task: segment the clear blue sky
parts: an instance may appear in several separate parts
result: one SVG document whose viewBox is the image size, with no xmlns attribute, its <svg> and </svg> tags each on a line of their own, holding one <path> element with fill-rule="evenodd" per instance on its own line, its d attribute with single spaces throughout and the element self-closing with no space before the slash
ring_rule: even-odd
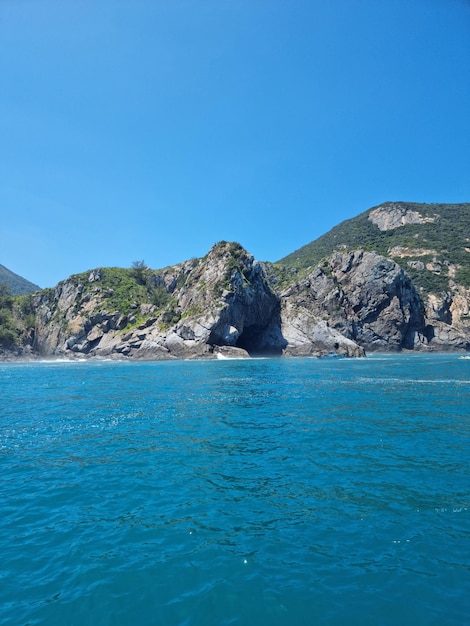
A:
<svg viewBox="0 0 470 626">
<path fill-rule="evenodd" d="M 143 258 L 150 267 L 159 268 L 205 254 L 220 239 L 238 241 L 260 260 L 277 260 L 329 230 L 334 225 L 384 201 L 470 202 L 470 0 L 0 0 L 0 263 L 44 288 L 72 274 L 99 266 L 127 266 Z"/>
</svg>

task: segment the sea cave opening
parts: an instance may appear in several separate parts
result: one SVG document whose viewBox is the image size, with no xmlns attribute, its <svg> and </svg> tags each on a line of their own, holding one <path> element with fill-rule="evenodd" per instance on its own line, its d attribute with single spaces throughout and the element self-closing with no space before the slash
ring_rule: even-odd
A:
<svg viewBox="0 0 470 626">
<path fill-rule="evenodd" d="M 273 342 L 268 339 L 265 334 L 266 326 L 252 325 L 244 328 L 237 341 L 236 346 L 247 351 L 249 355 L 253 357 L 260 356 L 281 356 L 282 350 L 280 346 L 273 345 Z"/>
</svg>

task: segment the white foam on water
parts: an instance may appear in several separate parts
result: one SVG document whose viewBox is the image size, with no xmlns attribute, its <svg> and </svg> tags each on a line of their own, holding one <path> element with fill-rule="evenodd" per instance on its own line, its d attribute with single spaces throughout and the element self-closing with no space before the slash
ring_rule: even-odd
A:
<svg viewBox="0 0 470 626">
<path fill-rule="evenodd" d="M 456 378 L 448 379 L 419 379 L 407 378 L 409 379 L 401 378 L 385 378 L 365 377 L 361 377 L 357 379 L 360 383 L 386 384 L 395 385 L 398 383 L 402 385 L 425 384 L 436 384 L 440 385 L 445 384 L 470 384 L 470 380 L 454 379 Z"/>
</svg>

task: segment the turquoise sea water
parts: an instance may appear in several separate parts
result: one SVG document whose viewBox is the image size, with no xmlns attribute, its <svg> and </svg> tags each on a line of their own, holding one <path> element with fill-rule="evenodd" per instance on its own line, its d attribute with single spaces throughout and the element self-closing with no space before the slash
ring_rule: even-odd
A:
<svg viewBox="0 0 470 626">
<path fill-rule="evenodd" d="M 0 624 L 93 625 L 202 625 L 221 624 L 260 625 L 462 625 L 470 623 L 470 363 L 453 355 L 379 355 L 358 360 L 310 359 L 135 363 L 97 362 L 0 364 Z"/>
</svg>

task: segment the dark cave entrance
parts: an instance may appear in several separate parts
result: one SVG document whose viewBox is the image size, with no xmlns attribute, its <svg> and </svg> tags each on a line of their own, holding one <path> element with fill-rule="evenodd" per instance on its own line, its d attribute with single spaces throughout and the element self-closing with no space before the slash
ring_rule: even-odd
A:
<svg viewBox="0 0 470 626">
<path fill-rule="evenodd" d="M 246 350 L 251 357 L 262 356 L 281 356 L 282 352 L 282 348 L 273 344 L 265 335 L 266 327 L 258 325 L 252 325 L 245 328 L 237 340 L 236 347 Z"/>
</svg>

